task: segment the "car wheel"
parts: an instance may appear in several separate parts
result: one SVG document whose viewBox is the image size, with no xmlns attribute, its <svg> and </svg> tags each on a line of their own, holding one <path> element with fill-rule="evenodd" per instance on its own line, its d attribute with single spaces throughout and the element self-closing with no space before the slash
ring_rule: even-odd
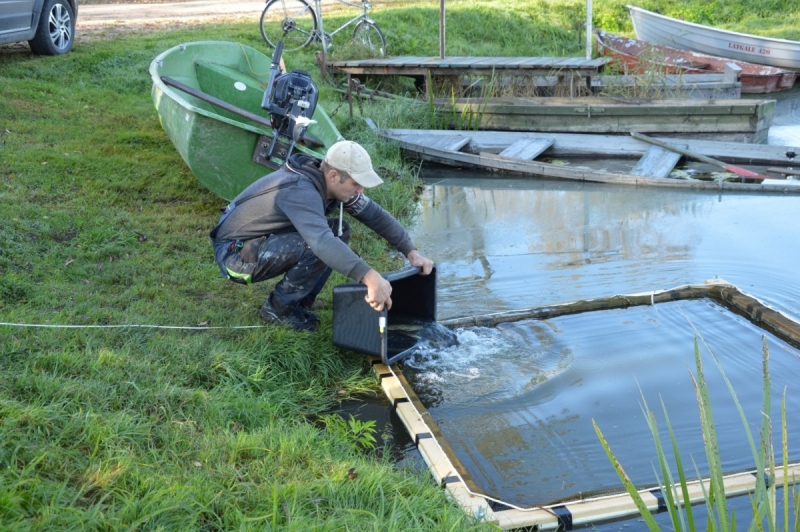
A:
<svg viewBox="0 0 800 532">
<path fill-rule="evenodd" d="M 43 9 L 34 38 L 28 42 L 33 53 L 40 55 L 60 55 L 69 52 L 73 47 L 75 32 L 75 18 L 72 8 L 66 0 L 46 0 L 44 4 Z"/>
</svg>

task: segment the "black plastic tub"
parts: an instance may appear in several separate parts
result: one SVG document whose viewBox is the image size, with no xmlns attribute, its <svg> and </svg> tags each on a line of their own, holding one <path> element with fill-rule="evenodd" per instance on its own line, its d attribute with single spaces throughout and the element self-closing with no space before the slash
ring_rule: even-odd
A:
<svg viewBox="0 0 800 532">
<path fill-rule="evenodd" d="M 333 341 L 334 345 L 368 355 L 380 357 L 384 364 L 392 365 L 411 353 L 418 340 L 414 335 L 407 333 L 408 329 L 436 321 L 436 269 L 426 276 L 421 275 L 417 267 L 409 267 L 402 270 L 382 274 L 392 284 L 392 310 L 375 311 L 366 303 L 367 286 L 359 283 L 351 283 L 340 285 L 334 288 L 333 297 Z"/>
</svg>

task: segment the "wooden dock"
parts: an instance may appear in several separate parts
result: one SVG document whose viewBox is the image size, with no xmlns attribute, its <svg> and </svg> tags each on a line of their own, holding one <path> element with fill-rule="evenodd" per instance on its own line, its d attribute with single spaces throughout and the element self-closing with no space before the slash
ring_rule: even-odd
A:
<svg viewBox="0 0 800 532">
<path fill-rule="evenodd" d="M 753 143 L 766 143 L 777 105 L 774 100 L 728 99 L 703 100 L 699 99 L 627 99 L 588 97 L 574 98 L 544 97 L 484 97 L 480 98 L 432 98 L 432 103 L 452 129 L 516 131 L 566 133 L 627 134 L 632 131 L 648 134 Z"/>
<path fill-rule="evenodd" d="M 441 77 L 478 76 L 523 76 L 527 77 L 554 76 L 561 78 L 572 87 L 576 81 L 581 83 L 586 87 L 591 88 L 593 78 L 599 75 L 609 58 L 588 59 L 569 57 L 400 57 L 349 60 L 328 62 L 326 68 L 347 74 L 349 87 L 351 75 L 370 76 L 405 76 L 414 78 L 418 87 L 428 92 L 427 79 Z"/>
</svg>

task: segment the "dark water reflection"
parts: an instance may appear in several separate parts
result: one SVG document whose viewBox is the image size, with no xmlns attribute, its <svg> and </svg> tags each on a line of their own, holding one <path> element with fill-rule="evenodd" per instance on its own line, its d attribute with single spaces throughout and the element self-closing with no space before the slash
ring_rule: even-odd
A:
<svg viewBox="0 0 800 532">
<path fill-rule="evenodd" d="M 778 195 L 736 195 L 548 181 L 471 177 L 451 171 L 443 173 L 426 172 L 428 184 L 414 238 L 438 264 L 439 319 L 668 288 L 720 277 L 780 309 L 800 316 L 800 286 L 791 272 L 800 259 L 799 197 Z"/>
</svg>

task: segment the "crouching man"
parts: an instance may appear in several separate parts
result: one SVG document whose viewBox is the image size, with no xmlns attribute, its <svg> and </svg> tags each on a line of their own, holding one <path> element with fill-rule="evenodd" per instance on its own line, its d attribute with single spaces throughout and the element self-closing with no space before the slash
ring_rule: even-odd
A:
<svg viewBox="0 0 800 532">
<path fill-rule="evenodd" d="M 391 284 L 349 248 L 350 228 L 342 217 L 344 210 L 374 231 L 407 257 L 412 265 L 419 268 L 424 276 L 432 272 L 433 262 L 415 250 L 408 233 L 394 217 L 364 194 L 364 190 L 381 184 L 382 180 L 373 169 L 370 157 L 363 147 L 353 141 L 341 141 L 330 147 L 323 161 L 301 153 L 293 154 L 282 167 L 251 184 L 229 204 L 218 224 L 210 233 L 216 261 L 224 276 L 237 283 L 251 284 L 283 275 L 258 312 L 266 322 L 288 325 L 300 331 L 314 331 L 321 320 L 310 309 L 333 269 L 367 286 L 366 300 L 375 311 L 391 308 Z M 332 216 L 338 207 L 338 216 Z"/>
</svg>

